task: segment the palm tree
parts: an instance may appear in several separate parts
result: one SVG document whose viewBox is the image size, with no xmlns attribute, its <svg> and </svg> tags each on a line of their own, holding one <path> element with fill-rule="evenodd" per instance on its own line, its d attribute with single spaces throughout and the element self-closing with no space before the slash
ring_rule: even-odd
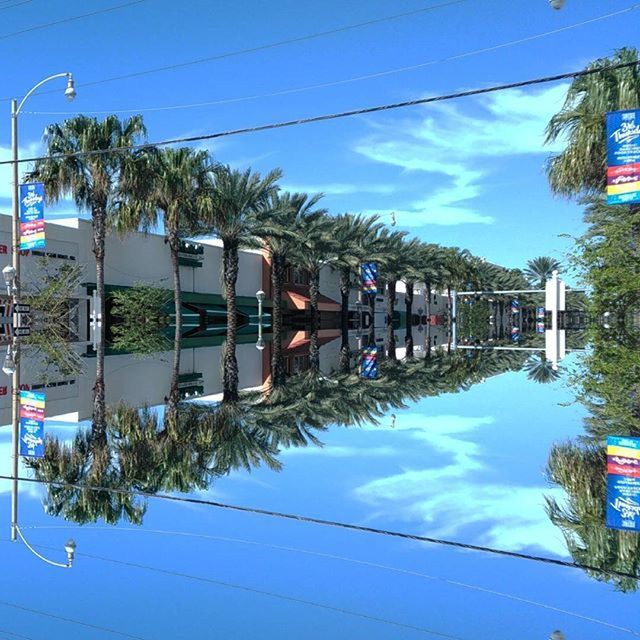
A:
<svg viewBox="0 0 640 640">
<path fill-rule="evenodd" d="M 327 214 L 325 210 L 315 210 L 299 217 L 297 223 L 297 231 L 300 240 L 295 257 L 295 262 L 307 270 L 309 274 L 310 337 L 310 369 L 315 373 L 319 373 L 319 344 L 318 340 L 319 318 L 319 287 L 320 271 L 322 267 L 330 264 L 337 259 L 337 243 L 333 234 L 335 224 L 334 219 Z"/>
<path fill-rule="evenodd" d="M 271 369 L 273 387 L 279 387 L 285 383 L 285 375 L 282 346 L 283 322 L 282 297 L 286 275 L 286 268 L 299 243 L 299 239 L 296 233 L 297 221 L 302 217 L 312 215 L 315 206 L 322 196 L 318 194 L 311 196 L 303 194 L 278 193 L 274 191 L 261 207 L 256 218 L 256 235 L 261 239 L 271 258 L 272 340 Z"/>
<path fill-rule="evenodd" d="M 263 177 L 249 169 L 243 172 L 232 169 L 228 166 L 219 166 L 212 170 L 212 188 L 205 204 L 206 214 L 216 235 L 223 241 L 223 281 L 227 307 L 227 328 L 223 359 L 223 393 L 226 400 L 234 401 L 238 399 L 238 368 L 236 354 L 237 313 L 236 306 L 236 288 L 239 261 L 238 252 L 241 245 L 252 245 L 256 243 L 255 226 L 255 219 L 263 205 L 277 188 L 276 183 L 283 173 L 279 169 L 273 170 Z"/>
<path fill-rule="evenodd" d="M 334 266 L 340 270 L 341 316 L 341 370 L 346 373 L 350 367 L 350 353 L 348 341 L 348 324 L 349 298 L 351 291 L 353 278 L 358 275 L 360 265 L 371 256 L 371 250 L 376 237 L 383 226 L 378 220 L 378 216 L 367 216 L 348 214 L 343 214 L 335 217 L 334 236 L 336 240 L 337 246 Z"/>
<path fill-rule="evenodd" d="M 640 74 L 637 63 L 627 67 L 578 77 L 571 82 L 562 110 L 552 117 L 547 127 L 547 143 L 566 138 L 567 142 L 564 150 L 550 159 L 547 166 L 548 179 L 553 193 L 568 196 L 595 195 L 605 193 L 607 181 L 605 113 L 610 111 L 637 108 L 640 103 Z M 599 59 L 588 65 L 587 69 L 603 69 L 619 64 L 638 62 L 638 51 L 633 48 L 621 48 L 612 57 Z"/>
<path fill-rule="evenodd" d="M 544 288 L 546 281 L 551 278 L 553 271 L 560 271 L 561 265 L 559 261 L 551 257 L 545 256 L 540 256 L 527 262 L 527 266 L 524 270 L 524 273 L 531 283 L 539 283 L 540 288 Z"/>
<path fill-rule="evenodd" d="M 640 536 L 635 532 L 614 530 L 606 528 L 606 475 L 607 461 L 606 450 L 603 445 L 582 445 L 569 443 L 552 446 L 546 471 L 550 480 L 565 490 L 568 500 L 561 503 L 547 496 L 547 512 L 552 523 L 558 527 L 564 536 L 568 549 L 575 562 L 592 567 L 586 572 L 599 581 L 612 582 L 616 588 L 622 591 L 637 591 L 640 575 Z M 609 569 L 638 576 L 636 579 L 611 575 Z"/>
<path fill-rule="evenodd" d="M 558 379 L 560 375 L 557 369 L 554 369 L 552 363 L 546 359 L 545 355 L 541 354 L 539 359 L 534 358 L 528 361 L 525 367 L 528 379 L 541 384 L 546 384 Z"/>
<path fill-rule="evenodd" d="M 65 196 L 71 196 L 79 209 L 91 212 L 93 232 L 93 251 L 96 261 L 96 288 L 101 318 L 106 318 L 105 307 L 104 272 L 105 242 L 108 221 L 120 196 L 120 180 L 123 168 L 130 159 L 130 155 L 120 150 L 134 145 L 147 133 L 141 116 L 133 116 L 123 121 L 112 115 L 102 121 L 81 115 L 58 124 L 52 124 L 45 127 L 44 142 L 49 157 L 36 161 L 31 178 L 43 182 L 48 199 L 55 203 Z M 93 430 L 105 430 L 104 349 L 104 321 L 101 326 L 96 355 L 96 379 L 94 389 Z"/>
<path fill-rule="evenodd" d="M 127 167 L 123 173 L 123 188 L 125 199 L 119 208 L 116 223 L 119 231 L 139 230 L 147 231 L 157 225 L 161 215 L 164 226 L 165 241 L 169 246 L 173 277 L 173 296 L 175 312 L 173 376 L 170 397 L 172 401 L 169 410 L 175 412 L 177 400 L 177 382 L 180 364 L 180 347 L 182 331 L 182 312 L 179 255 L 182 238 L 194 232 L 198 225 L 202 223 L 199 208 L 209 185 L 208 178 L 210 163 L 208 153 L 185 147 L 176 149 L 169 148 L 147 151 L 138 155 Z"/>
</svg>

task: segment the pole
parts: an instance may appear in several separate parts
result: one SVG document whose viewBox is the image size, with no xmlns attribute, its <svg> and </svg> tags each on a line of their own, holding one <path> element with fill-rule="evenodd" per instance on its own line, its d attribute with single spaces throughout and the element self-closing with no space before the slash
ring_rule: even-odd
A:
<svg viewBox="0 0 640 640">
<path fill-rule="evenodd" d="M 18 152 L 18 113 L 17 100 L 13 99 L 11 103 L 11 111 L 12 171 L 13 178 L 12 191 L 12 264 L 15 270 L 15 280 L 13 294 L 14 311 L 20 296 L 20 243 L 19 210 Z M 18 481 L 19 459 L 18 453 L 19 435 L 19 419 L 20 363 L 19 343 L 14 333 L 15 356 L 14 354 L 15 369 L 12 375 L 12 499 L 11 526 L 11 540 L 15 542 L 17 538 L 18 512 Z M 13 318 L 18 318 L 17 313 Z"/>
</svg>

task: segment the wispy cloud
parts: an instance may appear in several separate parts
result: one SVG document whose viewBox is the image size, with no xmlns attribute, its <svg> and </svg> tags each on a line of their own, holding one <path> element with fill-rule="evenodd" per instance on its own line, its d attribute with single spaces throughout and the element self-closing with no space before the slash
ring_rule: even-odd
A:
<svg viewBox="0 0 640 640">
<path fill-rule="evenodd" d="M 397 190 L 396 186 L 389 184 L 360 184 L 338 183 L 327 183 L 318 185 L 304 184 L 286 184 L 282 185 L 282 189 L 286 191 L 304 193 L 321 193 L 329 195 L 377 194 L 380 195 L 391 195 Z"/>
<path fill-rule="evenodd" d="M 539 91 L 516 90 L 486 96 L 473 101 L 473 115 L 467 105 L 459 106 L 450 104 L 432 105 L 426 108 L 427 116 L 420 118 L 407 118 L 388 124 L 372 123 L 373 133 L 355 144 L 354 151 L 374 162 L 388 164 L 409 172 L 425 174 L 425 190 L 430 195 L 415 201 L 407 203 L 397 211 L 398 223 L 405 226 L 476 224 L 491 224 L 494 220 L 490 214 L 478 210 L 473 201 L 483 194 L 483 183 L 492 170 L 492 159 L 547 153 L 561 147 L 561 140 L 552 147 L 544 146 L 544 131 L 549 118 L 561 107 L 567 85 L 559 85 Z"/>
<path fill-rule="evenodd" d="M 322 447 L 311 446 L 303 447 L 292 447 L 282 450 L 280 455 L 288 457 L 313 456 L 330 457 L 334 458 L 373 457 L 387 457 L 395 455 L 398 453 L 395 448 L 388 446 L 369 447 L 329 445 Z"/>
<path fill-rule="evenodd" d="M 567 555 L 560 533 L 549 522 L 544 509 L 544 495 L 554 494 L 555 490 L 550 490 L 545 486 L 527 486 L 511 483 L 483 482 L 483 476 L 487 470 L 482 458 L 482 451 L 476 441 L 464 437 L 479 428 L 493 424 L 491 416 L 466 417 L 453 415 L 427 416 L 413 414 L 405 418 L 400 414 L 395 430 L 403 432 L 415 443 L 411 445 L 412 452 L 416 450 L 416 440 L 426 445 L 425 459 L 441 461 L 426 468 L 404 468 L 395 473 L 366 482 L 354 490 L 354 495 L 374 509 L 374 517 L 420 523 L 424 532 L 437 537 L 465 539 L 465 533 L 474 530 L 473 542 L 501 548 L 517 550 L 535 547 L 560 555 Z M 563 493 L 557 489 L 557 494 L 560 499 Z M 477 533 L 479 524 L 482 533 Z"/>
</svg>

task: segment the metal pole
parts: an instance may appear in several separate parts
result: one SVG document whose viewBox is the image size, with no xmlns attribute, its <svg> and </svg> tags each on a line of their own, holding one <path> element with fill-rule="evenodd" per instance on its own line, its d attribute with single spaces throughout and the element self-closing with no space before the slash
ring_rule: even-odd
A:
<svg viewBox="0 0 640 640">
<path fill-rule="evenodd" d="M 14 311 L 20 296 L 20 251 L 19 206 L 18 155 L 18 115 L 17 100 L 13 99 L 11 103 L 11 111 L 12 167 L 13 182 L 12 187 L 12 264 L 15 270 L 15 280 L 13 294 Z M 19 344 L 14 330 L 15 362 L 15 369 L 12 375 L 12 499 L 11 526 L 11 541 L 17 541 L 18 510 L 18 480 L 19 458 L 18 454 L 19 434 L 20 352 Z"/>
</svg>

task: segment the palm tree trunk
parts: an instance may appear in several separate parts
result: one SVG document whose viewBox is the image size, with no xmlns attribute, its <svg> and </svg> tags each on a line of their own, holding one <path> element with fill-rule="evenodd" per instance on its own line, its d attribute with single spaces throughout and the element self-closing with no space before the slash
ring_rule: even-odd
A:
<svg viewBox="0 0 640 640">
<path fill-rule="evenodd" d="M 169 229 L 167 240 L 169 245 L 173 276 L 173 292 L 175 312 L 174 345 L 174 350 L 171 383 L 166 410 L 166 415 L 168 423 L 171 427 L 175 428 L 177 420 L 177 416 L 179 396 L 178 382 L 179 378 L 181 347 L 182 325 L 181 284 L 178 252 L 179 254 L 180 242 L 176 229 Z"/>
<path fill-rule="evenodd" d="M 223 272 L 227 309 L 227 327 L 223 358 L 223 401 L 234 402 L 239 399 L 238 387 L 239 383 L 238 365 L 236 355 L 237 318 L 236 297 L 236 287 L 238 272 L 238 241 L 223 239 Z"/>
<path fill-rule="evenodd" d="M 388 291 L 387 294 L 387 309 L 386 313 L 387 329 L 388 358 L 392 360 L 396 360 L 396 347 L 394 330 L 393 325 L 393 314 L 396 298 L 396 279 L 390 278 L 387 284 Z"/>
<path fill-rule="evenodd" d="M 343 373 L 348 373 L 350 369 L 350 356 L 348 328 L 348 312 L 350 288 L 350 270 L 347 268 L 341 270 L 340 279 L 341 307 L 341 339 L 340 362 L 340 368 Z"/>
<path fill-rule="evenodd" d="M 106 417 L 104 363 L 105 353 L 105 333 L 106 315 L 104 273 L 105 239 L 106 235 L 106 207 L 100 207 L 93 210 L 92 215 L 93 237 L 93 250 L 96 262 L 96 289 L 98 301 L 98 312 L 101 320 L 97 342 L 96 355 L 96 376 L 94 390 L 92 424 L 92 434 L 98 443 L 106 442 Z"/>
<path fill-rule="evenodd" d="M 272 316 L 271 320 L 273 337 L 272 341 L 271 364 L 272 385 L 276 388 L 284 386 L 285 381 L 285 372 L 282 343 L 283 335 L 283 326 L 282 293 L 284 284 L 286 268 L 286 260 L 284 255 L 278 254 L 272 254 L 272 261 L 271 277 L 272 291 Z"/>
<path fill-rule="evenodd" d="M 426 294 L 425 307 L 426 316 L 427 320 L 425 340 L 427 349 L 426 354 L 427 357 L 430 357 L 431 353 L 431 326 L 430 319 L 431 315 L 432 297 L 431 289 L 432 285 L 428 279 L 425 279 Z"/>
<path fill-rule="evenodd" d="M 310 337 L 310 367 L 313 372 L 318 373 L 320 369 L 319 346 L 318 338 L 319 320 L 318 302 L 319 294 L 319 275 L 320 271 L 319 266 L 315 266 L 310 271 L 310 305 L 311 321 L 310 326 L 311 330 Z"/>
<path fill-rule="evenodd" d="M 412 324 L 412 310 L 414 295 L 414 281 L 406 281 L 406 287 L 405 304 L 406 318 L 405 322 L 406 330 L 406 337 L 405 341 L 406 347 L 406 358 L 413 358 L 413 347 Z"/>
</svg>

